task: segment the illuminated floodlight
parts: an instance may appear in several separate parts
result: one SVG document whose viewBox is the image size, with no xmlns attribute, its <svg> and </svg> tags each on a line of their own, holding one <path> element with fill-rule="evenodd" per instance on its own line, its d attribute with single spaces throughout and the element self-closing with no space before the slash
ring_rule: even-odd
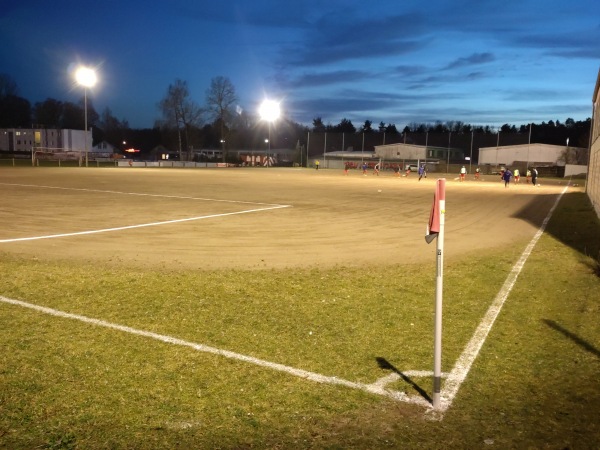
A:
<svg viewBox="0 0 600 450">
<path fill-rule="evenodd" d="M 259 109 L 259 113 L 262 119 L 267 121 L 272 122 L 278 119 L 280 115 L 280 108 L 279 103 L 272 100 L 264 100 Z"/>
<path fill-rule="evenodd" d="M 96 72 L 92 69 L 84 66 L 80 66 L 75 73 L 75 78 L 78 84 L 86 88 L 90 88 L 94 86 L 97 81 L 97 77 Z"/>
</svg>

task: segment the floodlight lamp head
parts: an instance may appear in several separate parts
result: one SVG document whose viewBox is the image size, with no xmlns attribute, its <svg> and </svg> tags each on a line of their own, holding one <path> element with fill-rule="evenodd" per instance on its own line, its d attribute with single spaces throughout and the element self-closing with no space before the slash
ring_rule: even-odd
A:
<svg viewBox="0 0 600 450">
<path fill-rule="evenodd" d="M 259 113 L 262 119 L 271 122 L 277 120 L 280 114 L 280 108 L 279 103 L 272 100 L 264 100 L 259 109 Z"/>
<path fill-rule="evenodd" d="M 77 70 L 75 74 L 75 78 L 78 84 L 87 88 L 91 88 L 95 85 L 97 81 L 97 77 L 95 71 L 92 69 L 84 66 L 80 66 Z"/>
</svg>

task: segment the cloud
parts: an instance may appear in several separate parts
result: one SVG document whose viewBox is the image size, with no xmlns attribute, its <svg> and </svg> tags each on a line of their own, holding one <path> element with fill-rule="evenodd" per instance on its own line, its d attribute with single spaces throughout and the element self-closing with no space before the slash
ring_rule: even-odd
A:
<svg viewBox="0 0 600 450">
<path fill-rule="evenodd" d="M 336 14 L 325 14 L 309 29 L 305 30 L 304 35 L 296 43 L 283 49 L 280 54 L 281 64 L 299 66 L 312 66 L 338 63 L 346 61 L 366 60 L 384 57 L 391 57 L 410 53 L 424 47 L 429 39 L 423 37 L 423 19 L 419 14 L 391 15 L 372 19 Z"/>
<path fill-rule="evenodd" d="M 368 72 L 356 70 L 340 70 L 321 73 L 306 73 L 296 78 L 282 83 L 286 85 L 289 88 L 315 87 L 336 84 L 341 84 L 347 82 L 354 82 L 367 80 L 371 76 Z"/>
<path fill-rule="evenodd" d="M 495 61 L 496 59 L 492 53 L 487 52 L 483 53 L 475 53 L 467 57 L 463 57 L 456 59 L 447 65 L 443 70 L 448 70 L 482 64 Z"/>
</svg>

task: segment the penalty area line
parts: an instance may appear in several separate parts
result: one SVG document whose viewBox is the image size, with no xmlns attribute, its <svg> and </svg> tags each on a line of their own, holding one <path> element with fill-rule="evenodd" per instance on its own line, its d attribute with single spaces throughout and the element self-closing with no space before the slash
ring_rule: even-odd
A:
<svg viewBox="0 0 600 450">
<path fill-rule="evenodd" d="M 8 243 L 24 241 L 28 241 L 66 237 L 75 236 L 95 234 L 118 231 L 147 227 L 158 226 L 169 224 L 180 223 L 228 216 L 244 214 L 291 207 L 291 205 L 278 205 L 269 207 L 225 213 L 216 214 L 164 221 L 140 224 L 110 228 L 67 233 L 19 238 L 5 239 L 0 240 L 0 243 Z"/>
<path fill-rule="evenodd" d="M 278 363 L 271 362 L 266 360 L 202 344 L 194 343 L 170 336 L 133 328 L 77 314 L 70 313 L 18 300 L 0 296 L 0 302 L 26 308 L 57 317 L 70 319 L 102 327 L 157 340 L 165 343 L 192 348 L 197 351 L 211 354 L 263 367 L 322 384 L 326 384 L 343 386 L 390 398 L 394 400 L 425 406 L 429 406 L 429 402 L 421 397 L 415 396 L 409 396 L 404 392 L 385 389 L 381 382 L 370 384 L 354 382 L 333 376 L 328 376 Z"/>
</svg>

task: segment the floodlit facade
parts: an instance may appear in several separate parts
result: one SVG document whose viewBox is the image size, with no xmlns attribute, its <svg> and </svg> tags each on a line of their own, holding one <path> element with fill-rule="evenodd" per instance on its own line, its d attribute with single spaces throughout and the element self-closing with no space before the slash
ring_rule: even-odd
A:
<svg viewBox="0 0 600 450">
<path fill-rule="evenodd" d="M 597 214 L 600 218 L 600 69 L 594 91 L 592 100 L 593 106 L 592 121 L 592 125 L 590 133 L 590 148 L 587 179 L 586 186 L 586 191 Z"/>
<path fill-rule="evenodd" d="M 523 165 L 527 166 L 544 165 L 564 166 L 566 164 L 581 164 L 585 165 L 587 161 L 587 149 L 569 146 L 561 146 L 545 144 L 534 143 L 527 144 L 492 147 L 483 147 L 479 149 L 479 164 L 483 165 L 487 164 L 497 166 L 501 165 L 506 166 Z"/>
</svg>

